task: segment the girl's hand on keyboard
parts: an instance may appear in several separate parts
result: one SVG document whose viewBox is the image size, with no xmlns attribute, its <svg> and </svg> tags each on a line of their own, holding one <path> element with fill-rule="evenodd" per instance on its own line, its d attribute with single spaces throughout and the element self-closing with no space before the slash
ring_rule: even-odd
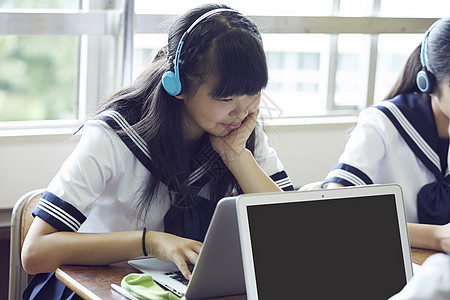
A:
<svg viewBox="0 0 450 300">
<path fill-rule="evenodd" d="M 185 278 L 189 280 L 191 276 L 191 272 L 188 267 L 189 264 L 195 265 L 199 253 L 202 246 L 201 242 L 176 236 L 168 233 L 152 231 L 148 231 L 146 238 L 146 246 L 150 253 L 157 258 L 161 260 L 174 262 L 177 266 Z"/>
</svg>

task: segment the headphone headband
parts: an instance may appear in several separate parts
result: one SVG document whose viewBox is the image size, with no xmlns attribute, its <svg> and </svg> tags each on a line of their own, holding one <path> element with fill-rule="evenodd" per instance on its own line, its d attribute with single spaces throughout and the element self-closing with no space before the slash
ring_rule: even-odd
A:
<svg viewBox="0 0 450 300">
<path fill-rule="evenodd" d="M 436 25 L 440 20 L 439 19 L 433 23 L 426 32 L 423 39 L 421 44 L 420 59 L 422 67 L 422 70 L 417 74 L 416 79 L 416 83 L 419 90 L 423 93 L 429 93 L 433 91 L 435 87 L 435 78 L 433 74 L 427 69 L 426 56 L 427 58 L 427 40 L 431 32 Z"/>
<path fill-rule="evenodd" d="M 225 11 L 232 11 L 236 12 L 236 11 L 232 9 L 220 8 L 209 11 L 202 15 L 194 21 L 182 36 L 178 44 L 174 60 L 174 66 L 175 74 L 178 75 L 178 79 L 179 77 L 179 61 L 183 45 L 186 38 L 191 32 L 195 27 L 195 26 L 208 17 L 216 13 L 222 12 Z"/>
<path fill-rule="evenodd" d="M 427 40 L 432 30 L 440 20 L 439 18 L 438 20 L 433 23 L 426 32 L 422 41 L 421 46 L 421 53 L 420 57 L 421 63 L 423 67 L 426 67 L 426 56 Z"/>
<path fill-rule="evenodd" d="M 238 13 L 236 10 L 227 8 L 219 8 L 208 11 L 195 20 L 190 26 L 183 34 L 177 46 L 176 52 L 173 63 L 174 63 L 174 72 L 168 71 L 163 74 L 162 80 L 162 84 L 167 93 L 173 96 L 180 95 L 182 87 L 179 72 L 179 62 L 183 45 L 186 38 L 200 22 L 212 15 L 220 12 L 229 11 Z"/>
</svg>

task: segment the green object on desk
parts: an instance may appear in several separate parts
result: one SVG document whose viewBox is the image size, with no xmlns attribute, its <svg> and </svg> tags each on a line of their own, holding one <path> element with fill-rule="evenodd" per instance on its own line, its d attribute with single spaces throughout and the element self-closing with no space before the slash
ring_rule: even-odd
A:
<svg viewBox="0 0 450 300">
<path fill-rule="evenodd" d="M 131 273 L 124 277 L 121 282 L 121 287 L 134 296 L 142 300 L 186 300 L 186 297 L 180 298 L 178 297 L 171 292 L 165 290 L 155 283 L 153 279 L 149 274 L 135 273 Z"/>
</svg>

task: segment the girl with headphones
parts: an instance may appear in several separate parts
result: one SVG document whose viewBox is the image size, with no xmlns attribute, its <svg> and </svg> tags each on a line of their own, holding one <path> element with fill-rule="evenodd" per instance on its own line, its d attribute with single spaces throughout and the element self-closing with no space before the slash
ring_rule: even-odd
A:
<svg viewBox="0 0 450 300">
<path fill-rule="evenodd" d="M 450 86 L 450 18 L 444 18 L 437 21 L 426 33 L 422 43 L 410 55 L 397 81 L 384 101 L 362 111 L 338 163 L 329 173 L 323 183 L 323 187 L 329 187 L 389 183 L 397 183 L 402 187 L 410 236 L 411 246 L 450 252 L 450 176 L 448 160 L 449 150 Z"/>
<path fill-rule="evenodd" d="M 384 101 L 362 111 L 338 163 L 328 174 L 322 185 L 328 188 L 366 184 L 397 183 L 402 187 L 411 246 L 436 250 L 450 253 L 450 175 L 448 163 L 449 154 L 450 112 L 450 18 L 443 18 L 434 23 L 425 34 L 423 41 L 410 55 L 398 79 Z M 391 300 L 436 299 L 450 299 L 450 254 L 439 253 L 429 257 L 418 272 L 402 291 L 390 298 Z"/>
<path fill-rule="evenodd" d="M 379 183 L 397 183 L 402 187 L 411 242 L 411 246 L 450 252 L 450 175 L 448 162 L 449 148 L 450 86 L 450 18 L 443 18 L 434 23 L 426 33 L 422 43 L 410 55 L 397 81 L 384 101 L 362 111 L 338 163 L 328 174 L 322 185 L 326 187 L 346 186 Z"/>
<path fill-rule="evenodd" d="M 257 121 L 261 91 L 268 83 L 268 70 L 260 33 L 254 23 L 238 12 L 223 5 L 204 5 L 188 12 L 177 19 L 169 29 L 168 44 L 159 51 L 153 61 L 131 85 L 118 91 L 106 101 L 95 118 L 85 123 L 79 144 L 47 188 L 33 213 L 35 218 L 23 246 L 22 257 L 25 270 L 30 274 L 36 274 L 24 294 L 25 299 L 64 299 L 74 296 L 72 292 L 56 280 L 52 272 L 61 264 L 99 265 L 112 263 L 150 254 L 160 259 L 174 262 L 187 279 L 191 275 L 187 265 L 195 263 L 217 202 L 224 197 L 239 193 L 270 192 L 294 189 L 275 151 L 267 144 L 267 137 Z"/>
</svg>

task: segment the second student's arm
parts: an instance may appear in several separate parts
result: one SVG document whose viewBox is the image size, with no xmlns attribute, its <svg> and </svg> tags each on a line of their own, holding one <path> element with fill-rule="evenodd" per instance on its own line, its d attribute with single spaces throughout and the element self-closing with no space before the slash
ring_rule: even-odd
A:
<svg viewBox="0 0 450 300">
<path fill-rule="evenodd" d="M 408 229 L 410 240 L 411 247 L 430 249 L 450 253 L 450 223 L 443 225 L 417 224 L 419 223 L 408 223 Z"/>
</svg>

